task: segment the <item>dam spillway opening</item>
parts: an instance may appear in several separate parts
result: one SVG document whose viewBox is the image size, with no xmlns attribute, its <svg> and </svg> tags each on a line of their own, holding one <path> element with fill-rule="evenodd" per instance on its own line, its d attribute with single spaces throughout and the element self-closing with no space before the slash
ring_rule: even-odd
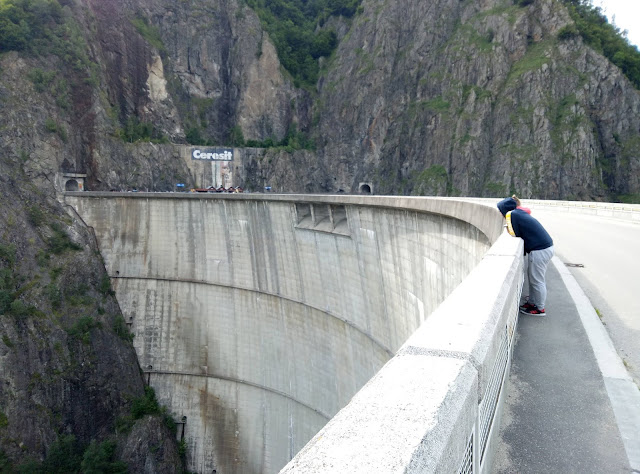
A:
<svg viewBox="0 0 640 474">
<path fill-rule="evenodd" d="M 358 392 L 483 258 L 493 242 L 476 226 L 448 215 L 396 205 L 375 198 L 276 196 L 269 198 L 246 196 L 101 195 L 85 194 L 66 198 L 88 225 L 93 228 L 126 321 L 130 322 L 141 367 L 148 367 L 148 381 L 176 419 L 186 418 L 184 434 L 188 449 L 188 468 L 197 472 L 278 472 Z"/>
</svg>

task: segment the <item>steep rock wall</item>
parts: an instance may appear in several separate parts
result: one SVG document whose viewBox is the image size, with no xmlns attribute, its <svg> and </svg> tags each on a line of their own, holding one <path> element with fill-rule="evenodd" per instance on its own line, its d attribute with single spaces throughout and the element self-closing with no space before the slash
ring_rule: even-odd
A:
<svg viewBox="0 0 640 474">
<path fill-rule="evenodd" d="M 254 13 L 241 2 L 231 1 L 210 2 L 126 1 L 87 1 L 98 25 L 97 40 L 108 83 L 111 104 L 122 108 L 124 118 L 133 111 L 156 123 L 173 139 L 181 140 L 189 127 L 202 128 L 202 134 L 216 140 L 226 139 L 231 129 L 238 125 L 246 139 L 283 138 L 297 112 L 289 103 L 305 93 L 295 90 L 282 74 L 275 50 Z M 170 94 L 153 95 L 151 77 L 156 83 L 165 84 Z"/>
<path fill-rule="evenodd" d="M 186 168 L 171 154 L 158 157 L 151 166 L 147 156 L 122 141 L 136 140 L 125 133 L 140 122 L 154 127 L 155 137 L 182 144 L 188 139 L 229 146 L 247 140 L 281 139 L 295 127 L 315 140 L 315 149 L 292 151 L 268 149 L 239 175 L 236 184 L 275 183 L 283 191 L 357 191 L 359 182 L 373 182 L 376 192 L 398 194 L 503 195 L 514 191 L 525 197 L 603 199 L 639 192 L 640 95 L 616 67 L 575 37 L 560 40 L 557 33 L 572 22 L 561 1 L 538 0 L 523 8 L 509 0 L 385 2 L 364 0 L 360 11 L 351 21 L 331 20 L 326 25 L 336 25 L 340 42 L 336 53 L 323 63 L 323 73 L 317 85 L 317 94 L 293 87 L 255 13 L 240 1 L 184 2 L 125 0 L 74 0 L 66 8 L 81 29 L 86 55 L 98 66 L 85 78 L 76 70 L 61 72 L 67 66 L 57 56 L 16 58 L 14 52 L 0 57 L 2 101 L 12 107 L 9 117 L 3 118 L 3 151 L 16 157 L 23 153 L 39 155 L 37 168 L 48 177 L 63 165 L 87 174 L 88 189 L 171 189 L 177 180 L 192 185 Z M 23 79 L 37 68 L 57 72 L 56 80 L 68 77 L 68 89 L 47 94 Z"/>
<path fill-rule="evenodd" d="M 0 469 L 4 472 L 77 472 L 87 447 L 113 443 L 113 458 L 103 459 L 104 463 L 121 462 L 131 472 L 143 472 L 148 465 L 157 473 L 177 473 L 183 468 L 174 434 L 158 416 L 132 417 L 132 403 L 145 397 L 144 383 L 133 346 L 92 235 L 84 224 L 66 214 L 48 188 L 38 188 L 26 173 L 35 171 L 34 165 L 3 156 L 0 162 L 0 335 Z M 96 465 L 89 461 L 85 468 L 92 469 Z M 136 452 L 129 451 L 129 446 L 136 445 Z"/>
<path fill-rule="evenodd" d="M 525 9 L 504 1 L 464 2 L 449 0 L 407 3 L 364 1 L 364 13 L 357 18 L 348 36 L 340 44 L 336 58 L 322 86 L 321 151 L 327 169 L 334 173 L 341 187 L 355 190 L 358 181 L 375 181 L 381 193 L 450 193 L 466 195 L 500 195 L 514 191 L 527 196 L 554 197 L 603 197 L 609 190 L 620 193 L 637 192 L 640 150 L 638 146 L 640 95 L 616 68 L 577 39 L 558 41 L 557 32 L 571 21 L 561 3 L 552 0 L 538 0 Z"/>
</svg>

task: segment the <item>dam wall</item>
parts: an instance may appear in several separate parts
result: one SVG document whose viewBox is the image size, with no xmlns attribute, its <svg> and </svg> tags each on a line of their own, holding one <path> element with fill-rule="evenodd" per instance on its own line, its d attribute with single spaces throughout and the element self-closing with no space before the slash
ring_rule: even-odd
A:
<svg viewBox="0 0 640 474">
<path fill-rule="evenodd" d="M 94 231 L 123 314 L 130 325 L 141 366 L 160 401 L 180 423 L 178 432 L 186 440 L 188 469 L 198 472 L 276 472 L 293 459 L 284 471 L 313 473 L 316 466 L 328 466 L 323 451 L 342 452 L 353 465 L 337 465 L 323 472 L 371 472 L 344 440 L 344 412 L 363 416 L 373 410 L 373 420 L 348 421 L 351 434 L 366 426 L 371 429 L 353 439 L 359 447 L 376 446 L 375 432 L 385 421 L 375 417 L 380 403 L 402 407 L 402 400 L 413 394 L 411 403 L 437 417 L 443 405 L 425 406 L 431 395 L 463 397 L 444 404 L 456 413 L 447 429 L 462 433 L 454 442 L 449 435 L 438 462 L 458 462 L 467 449 L 479 408 L 493 380 L 495 361 L 510 347 L 521 266 L 517 239 L 502 239 L 502 221 L 495 207 L 446 199 L 352 196 L 175 194 L 147 193 L 66 193 L 65 200 Z M 487 305 L 486 314 L 477 315 L 477 300 Z M 417 427 L 416 420 L 408 420 L 399 431 Z M 491 422 L 497 401 L 492 394 Z M 320 438 L 315 435 L 333 418 Z M 374 395 L 362 405 L 353 402 Z M 485 447 L 489 441 L 488 432 L 482 434 Z M 424 425 L 417 428 L 425 439 Z"/>
</svg>

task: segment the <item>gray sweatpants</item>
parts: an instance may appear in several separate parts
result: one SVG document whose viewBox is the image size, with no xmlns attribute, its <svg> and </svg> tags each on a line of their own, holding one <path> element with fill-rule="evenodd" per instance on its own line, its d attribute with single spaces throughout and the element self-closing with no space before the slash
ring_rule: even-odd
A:
<svg viewBox="0 0 640 474">
<path fill-rule="evenodd" d="M 546 249 L 532 251 L 527 255 L 528 265 L 527 273 L 529 284 L 529 303 L 534 304 L 540 309 L 544 309 L 546 301 L 547 293 L 546 282 L 545 277 L 548 264 L 554 254 L 554 247 L 552 246 Z"/>
</svg>

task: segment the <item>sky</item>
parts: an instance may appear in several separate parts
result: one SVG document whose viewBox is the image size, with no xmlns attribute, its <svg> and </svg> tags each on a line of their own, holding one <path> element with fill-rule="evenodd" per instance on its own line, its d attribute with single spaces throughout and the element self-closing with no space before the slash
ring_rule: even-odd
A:
<svg viewBox="0 0 640 474">
<path fill-rule="evenodd" d="M 619 29 L 628 31 L 628 39 L 630 43 L 636 45 L 640 50 L 640 0 L 592 0 L 593 6 L 601 7 L 609 22 L 615 25 Z"/>
</svg>

